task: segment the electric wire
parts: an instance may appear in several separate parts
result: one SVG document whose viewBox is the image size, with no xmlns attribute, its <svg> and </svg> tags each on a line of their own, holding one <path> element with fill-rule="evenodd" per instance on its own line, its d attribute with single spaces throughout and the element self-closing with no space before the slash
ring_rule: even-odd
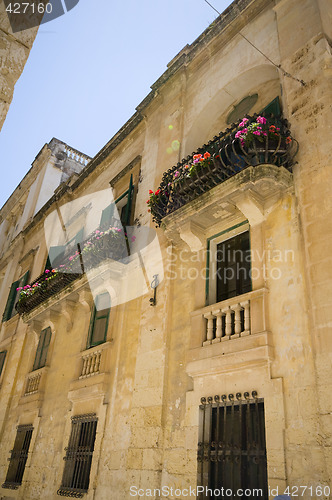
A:
<svg viewBox="0 0 332 500">
<path fill-rule="evenodd" d="M 247 38 L 240 32 L 238 34 L 244 39 L 256 50 L 262 55 L 273 65 L 280 70 L 283 74 L 285 76 L 294 80 L 298 82 L 303 86 L 305 86 L 305 82 L 302 80 L 295 77 L 288 72 L 282 68 L 280 64 L 279 65 L 277 64 L 273 61 L 264 53 L 257 47 Z M 204 0 L 218 15 L 222 15 L 221 14 L 212 4 L 207 1 L 209 0 Z"/>
</svg>

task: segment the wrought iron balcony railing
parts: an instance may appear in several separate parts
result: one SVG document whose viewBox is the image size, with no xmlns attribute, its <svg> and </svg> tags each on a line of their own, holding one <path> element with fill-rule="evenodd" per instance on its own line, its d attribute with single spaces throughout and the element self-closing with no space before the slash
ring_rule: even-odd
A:
<svg viewBox="0 0 332 500">
<path fill-rule="evenodd" d="M 217 185 L 223 182 L 248 167 L 264 164 L 271 164 L 291 170 L 293 163 L 293 159 L 298 150 L 298 143 L 290 134 L 289 125 L 286 119 L 271 116 L 266 118 L 262 115 L 247 116 L 221 133 L 212 140 L 200 147 L 197 152 L 187 157 L 164 173 L 159 189 L 154 193 L 150 192 L 149 206 L 155 223 L 160 226 L 163 218 Z"/>
<path fill-rule="evenodd" d="M 109 228 L 97 230 L 76 247 L 71 247 L 57 263 L 54 269 L 47 269 L 35 280 L 24 288 L 21 292 L 21 296 L 16 306 L 17 311 L 21 314 L 28 313 L 54 295 L 62 291 L 74 281 L 83 276 L 85 272 L 97 267 L 107 259 L 122 260 L 126 258 L 130 253 L 130 249 L 127 236 L 123 229 L 113 226 Z"/>
</svg>

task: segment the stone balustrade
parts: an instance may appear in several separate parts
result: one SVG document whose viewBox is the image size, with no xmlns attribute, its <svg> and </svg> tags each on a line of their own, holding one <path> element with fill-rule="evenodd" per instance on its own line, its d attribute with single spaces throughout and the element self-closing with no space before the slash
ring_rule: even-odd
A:
<svg viewBox="0 0 332 500">
<path fill-rule="evenodd" d="M 265 332 L 269 330 L 267 319 L 267 295 L 268 291 L 265 287 L 217 303 L 206 306 L 191 313 L 191 348 L 198 348 L 225 342 L 244 337 L 249 338 L 254 335 L 260 333 Z"/>
<path fill-rule="evenodd" d="M 81 374 L 79 378 L 80 379 L 89 377 L 100 373 L 100 367 L 101 361 L 102 349 L 98 349 L 88 354 L 82 356 L 82 361 L 83 359 Z"/>
<path fill-rule="evenodd" d="M 85 166 L 88 164 L 91 159 L 89 156 L 76 150 L 75 149 L 68 146 L 66 146 L 65 150 L 65 154 L 66 152 L 68 158 L 72 159 L 77 162 Z"/>
<path fill-rule="evenodd" d="M 42 373 L 40 371 L 39 373 L 33 374 L 28 377 L 25 392 L 25 396 L 33 394 L 38 392 Z"/>
<path fill-rule="evenodd" d="M 250 301 L 246 300 L 242 302 L 239 302 L 237 296 L 234 300 L 234 304 L 228 305 L 224 308 L 219 308 L 212 305 L 209 312 L 204 313 L 203 316 L 206 321 L 206 334 L 203 346 L 222 341 L 245 336 L 251 334 L 250 325 Z"/>
</svg>

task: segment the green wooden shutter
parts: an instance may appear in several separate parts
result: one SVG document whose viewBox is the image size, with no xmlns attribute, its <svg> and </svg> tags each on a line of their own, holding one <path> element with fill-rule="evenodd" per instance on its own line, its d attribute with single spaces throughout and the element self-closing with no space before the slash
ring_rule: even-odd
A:
<svg viewBox="0 0 332 500">
<path fill-rule="evenodd" d="M 77 244 L 82 242 L 83 240 L 84 232 L 84 228 L 81 228 L 77 234 L 76 233 L 75 239 L 75 243 L 77 247 Z"/>
<path fill-rule="evenodd" d="M 29 269 L 23 276 L 20 280 L 20 284 L 19 286 L 23 287 L 28 283 L 29 277 L 29 273 L 30 275 Z"/>
<path fill-rule="evenodd" d="M 33 367 L 33 370 L 36 370 L 45 366 L 47 357 L 48 349 L 50 344 L 51 336 L 52 332 L 50 327 L 47 328 L 43 330 L 42 329 L 40 336 L 36 352 L 35 359 Z"/>
<path fill-rule="evenodd" d="M 11 317 L 12 312 L 15 300 L 17 294 L 17 290 L 16 290 L 19 286 L 20 280 L 16 280 L 11 286 L 10 290 L 5 309 L 3 315 L 2 321 L 6 321 L 10 319 Z"/>
<path fill-rule="evenodd" d="M 102 213 L 100 223 L 100 227 L 106 227 L 110 226 L 112 219 L 114 215 L 114 211 L 115 203 L 113 202 L 102 211 Z"/>
<path fill-rule="evenodd" d="M 45 366 L 48 352 L 49 347 L 51 339 L 51 333 L 52 335 L 51 328 L 49 327 L 45 330 L 44 331 L 44 341 L 43 346 L 41 352 L 39 367 L 40 368 L 44 366 Z"/>
<path fill-rule="evenodd" d="M 104 293 L 97 296 L 95 305 L 93 309 L 93 313 L 91 319 L 89 331 L 89 337 L 88 348 L 105 342 L 108 325 L 110 311 L 111 305 L 110 301 L 110 297 L 108 293 Z"/>
<path fill-rule="evenodd" d="M 279 97 L 277 97 L 267 105 L 267 106 L 260 112 L 265 114 L 265 116 L 270 115 L 276 116 L 274 117 L 280 116 L 281 112 Z"/>
<path fill-rule="evenodd" d="M 0 377 L 3 369 L 3 368 L 7 352 L 8 351 L 4 351 L 0 352 Z"/>
<path fill-rule="evenodd" d="M 65 252 L 66 246 L 64 245 L 62 246 L 56 246 L 50 247 L 47 260 L 45 267 L 45 269 L 49 269 L 50 270 L 55 267 L 56 267 L 61 264 L 61 261 L 63 256 Z"/>
<path fill-rule="evenodd" d="M 122 221 L 124 226 L 128 226 L 130 223 L 131 211 L 132 207 L 133 189 L 133 175 L 131 174 L 129 185 L 128 194 L 128 200 L 125 208 L 124 215 L 124 220 Z"/>
<path fill-rule="evenodd" d="M 17 313 L 16 306 L 20 298 L 20 291 L 16 291 L 16 294 L 13 301 L 13 306 L 10 317 L 12 317 Z M 20 278 L 19 282 L 18 287 L 22 287 L 22 288 L 28 283 L 29 279 L 30 272 L 28 271 Z"/>
</svg>

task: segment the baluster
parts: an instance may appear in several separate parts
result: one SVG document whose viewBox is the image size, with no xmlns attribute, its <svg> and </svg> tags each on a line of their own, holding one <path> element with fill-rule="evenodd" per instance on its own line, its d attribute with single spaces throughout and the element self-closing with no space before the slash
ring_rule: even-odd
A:
<svg viewBox="0 0 332 500">
<path fill-rule="evenodd" d="M 97 354 L 96 358 L 95 371 L 97 373 L 99 373 L 101 358 L 101 351 L 98 351 Z"/>
<path fill-rule="evenodd" d="M 91 355 L 89 355 L 87 365 L 87 376 L 89 376 L 91 372 L 91 368 L 93 359 L 93 356 Z"/>
<path fill-rule="evenodd" d="M 237 305 L 231 306 L 231 308 L 234 312 L 235 316 L 234 321 L 234 332 L 235 332 L 232 336 L 232 338 L 236 338 L 240 337 L 241 331 L 241 314 L 242 308 L 240 304 L 235 304 Z"/>
<path fill-rule="evenodd" d="M 213 316 L 211 312 L 204 314 L 204 318 L 207 319 L 207 332 L 206 339 L 203 343 L 203 346 L 208 345 L 212 343 L 213 335 L 213 321 L 215 317 Z"/>
<path fill-rule="evenodd" d="M 88 365 L 88 358 L 89 360 L 88 356 L 85 356 L 83 359 L 83 363 L 82 376 L 86 376 L 88 373 L 88 369 L 87 371 Z"/>
<path fill-rule="evenodd" d="M 241 338 L 243 336 L 249 335 L 251 334 L 250 327 L 250 303 L 248 299 L 247 301 L 240 303 L 240 304 L 244 310 L 244 330 L 241 334 Z"/>
<path fill-rule="evenodd" d="M 221 311 L 226 315 L 225 322 L 225 339 L 229 339 L 231 338 L 232 330 L 232 326 L 231 311 L 229 306 Z"/>
<path fill-rule="evenodd" d="M 216 336 L 212 341 L 212 343 L 216 343 L 221 341 L 222 333 L 223 335 L 222 328 L 222 318 L 224 315 L 224 313 L 220 310 L 211 311 L 213 312 L 211 313 L 217 318 L 216 323 Z"/>
</svg>

